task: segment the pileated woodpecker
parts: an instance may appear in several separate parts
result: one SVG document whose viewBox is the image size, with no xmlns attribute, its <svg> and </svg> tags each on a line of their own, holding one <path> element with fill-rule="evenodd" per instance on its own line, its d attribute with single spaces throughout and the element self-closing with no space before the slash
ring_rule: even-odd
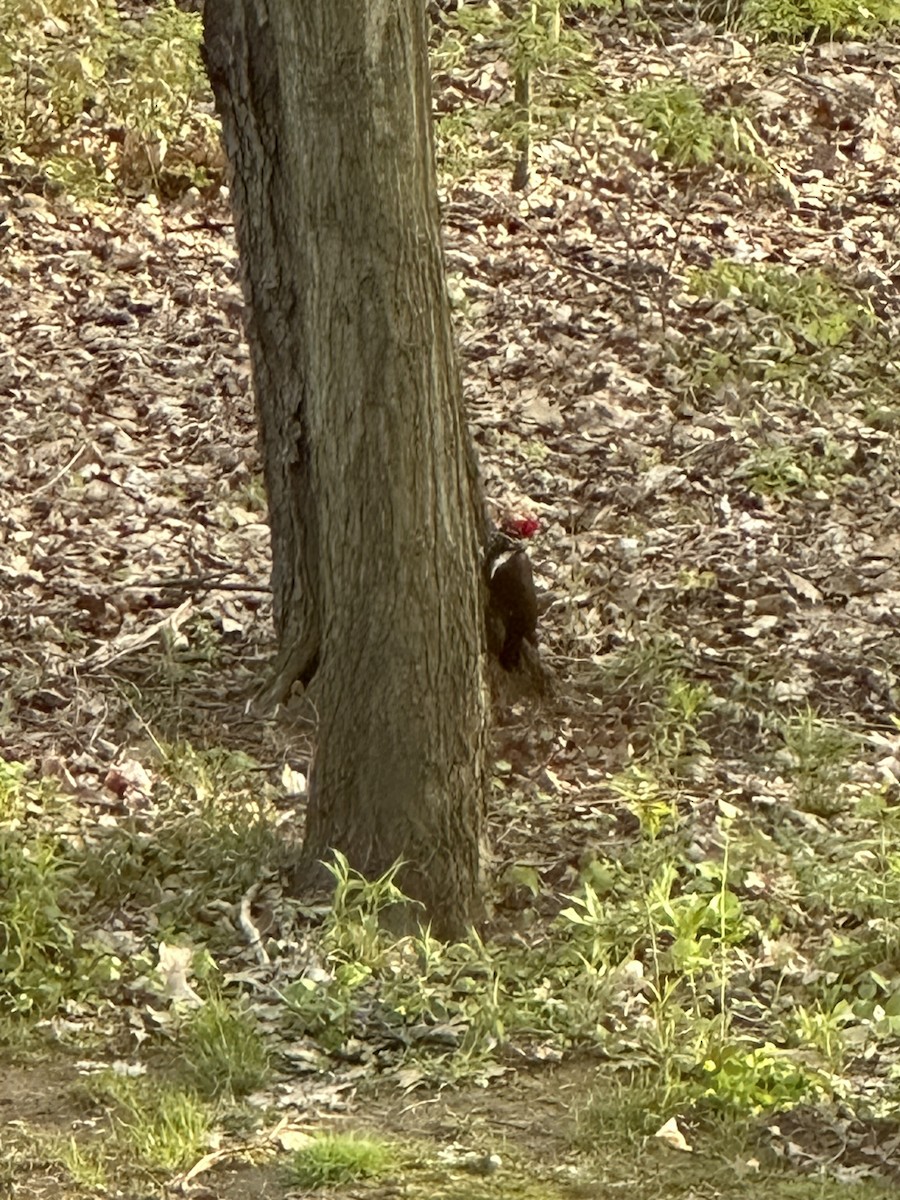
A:
<svg viewBox="0 0 900 1200">
<path fill-rule="evenodd" d="M 510 521 L 491 539 L 486 552 L 484 570 L 488 593 L 487 618 L 488 647 L 506 671 L 512 671 L 520 666 L 524 641 L 536 643 L 538 604 L 530 560 L 521 543 L 508 535 L 517 534 L 521 537 L 530 537 L 538 526 L 533 517 L 517 521 Z"/>
</svg>

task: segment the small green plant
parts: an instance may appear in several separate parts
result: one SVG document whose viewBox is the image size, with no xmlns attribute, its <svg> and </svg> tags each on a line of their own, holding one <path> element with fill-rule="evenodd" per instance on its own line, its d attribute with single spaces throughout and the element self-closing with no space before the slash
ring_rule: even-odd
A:
<svg viewBox="0 0 900 1200">
<path fill-rule="evenodd" d="M 0 758 L 0 820 L 8 820 L 18 811 L 23 793 L 23 785 L 26 773 L 25 764 Z"/>
<path fill-rule="evenodd" d="M 240 486 L 229 492 L 223 502 L 223 508 L 227 511 L 228 507 L 233 505 L 246 510 L 251 513 L 258 514 L 265 520 L 267 512 L 267 497 L 264 478 L 261 472 L 254 472 Z"/>
<path fill-rule="evenodd" d="M 602 663 L 597 690 L 605 694 L 615 694 L 621 699 L 626 698 L 634 705 L 656 704 L 660 702 L 672 680 L 681 676 L 687 665 L 687 656 L 683 642 L 677 635 L 665 631 L 643 630 Z"/>
<path fill-rule="evenodd" d="M 660 781 L 652 771 L 645 767 L 633 763 L 609 780 L 610 789 L 621 798 L 625 806 L 639 822 L 642 834 L 654 840 L 666 825 L 671 826 L 677 815 L 673 800 L 665 795 Z"/>
<path fill-rule="evenodd" d="M 269 1057 L 267 1049 L 254 1020 L 246 1010 L 233 1008 L 222 1000 L 214 998 L 192 1012 L 183 1026 L 180 1039 L 182 1070 L 186 1083 L 205 1100 L 225 1096 L 241 1098 L 264 1086 L 269 1074 Z"/>
<path fill-rule="evenodd" d="M 83 994 L 92 973 L 84 955 L 77 947 L 75 930 L 67 902 L 74 885 L 71 870 L 64 862 L 56 839 L 43 834 L 27 840 L 21 830 L 0 831 L 0 876 L 3 880 L 3 890 L 0 896 L 0 1008 L 12 1013 L 46 1015 L 74 992 Z"/>
<path fill-rule="evenodd" d="M 401 864 L 397 864 L 377 879 L 370 881 L 351 869 L 345 855 L 334 850 L 332 861 L 324 864 L 335 881 L 333 903 L 326 930 L 327 942 L 332 954 L 349 962 L 361 963 L 375 970 L 383 960 L 386 953 L 390 954 L 396 939 L 386 932 L 385 917 L 402 909 L 413 910 L 416 906 L 397 886 L 394 881 Z"/>
<path fill-rule="evenodd" d="M 603 687 L 615 694 L 620 705 L 627 703 L 639 709 L 643 719 L 633 741 L 634 761 L 611 781 L 612 789 L 625 799 L 643 822 L 643 811 L 649 813 L 655 806 L 654 796 L 658 794 L 665 780 L 698 778 L 706 770 L 711 750 L 701 733 L 701 725 L 713 706 L 713 692 L 704 684 L 694 684 L 685 678 L 681 669 L 686 664 L 683 650 L 675 639 L 660 636 L 642 640 L 617 653 L 602 668 Z"/>
<path fill-rule="evenodd" d="M 725 1044 L 703 1063 L 696 1089 L 696 1100 L 701 1103 L 745 1113 L 779 1112 L 791 1109 L 804 1102 L 819 1100 L 828 1095 L 830 1090 L 824 1077 L 804 1065 L 796 1054 L 779 1049 L 770 1043 L 749 1049 L 741 1043 Z"/>
<path fill-rule="evenodd" d="M 371 971 L 354 965 L 341 964 L 328 973 L 317 972 L 315 976 L 303 976 L 284 987 L 283 998 L 289 1010 L 304 1033 L 312 1036 L 330 1051 L 341 1046 L 353 1028 L 355 994 L 371 980 Z"/>
<path fill-rule="evenodd" d="M 260 771 L 258 762 L 246 754 L 217 747 L 198 748 L 185 741 L 172 744 L 158 744 L 163 761 L 166 784 L 173 794 L 183 791 L 190 796 L 193 806 L 208 810 L 222 794 L 232 795 L 252 790 Z"/>
<path fill-rule="evenodd" d="M 367 1014 L 400 1030 L 413 1026 L 442 1030 L 435 1038 L 411 1042 L 407 1053 L 426 1077 L 457 1080 L 479 1074 L 509 1027 L 533 1028 L 536 1020 L 549 1020 L 553 1026 L 566 1027 L 563 1013 L 571 1005 L 574 1019 L 582 1028 L 587 997 L 596 995 L 593 973 L 588 981 L 558 981 L 559 995 L 549 993 L 542 960 L 485 945 L 473 933 L 469 941 L 447 945 L 432 937 L 427 930 L 397 938 L 379 921 L 379 914 L 408 903 L 392 881 L 393 871 L 370 883 L 348 870 L 345 858 L 337 856 L 331 870 L 336 880 L 334 912 L 322 931 L 320 967 L 284 988 L 284 998 L 296 1024 L 330 1049 L 341 1045 L 350 1036 L 365 1036 Z M 596 1021 L 596 1008 L 591 1009 L 590 1020 Z"/>
<path fill-rule="evenodd" d="M 852 1002 L 856 1013 L 870 1015 L 865 1005 L 874 1003 L 886 1010 L 895 1008 L 896 985 L 884 971 L 884 963 L 894 961 L 900 939 L 892 916 L 900 902 L 900 857 L 897 850 L 896 831 L 873 830 L 867 819 L 858 817 L 863 804 L 844 805 L 834 834 L 830 823 L 823 823 L 815 840 L 808 836 L 791 857 L 795 888 L 804 910 L 812 914 L 828 913 L 834 926 L 821 955 L 823 969 L 834 973 L 837 991 L 820 996 L 825 1013 L 830 1012 L 841 998 Z M 830 817 L 839 806 L 826 778 L 824 786 Z M 792 913 L 785 914 L 790 924 Z"/>
<path fill-rule="evenodd" d="M 699 571 L 693 568 L 682 568 L 679 573 L 678 583 L 680 588 L 687 592 L 703 592 L 713 590 L 719 585 L 715 572 L 710 570 Z"/>
<path fill-rule="evenodd" d="M 744 478 L 751 490 L 758 494 L 782 498 L 811 490 L 816 485 L 815 476 L 811 476 L 805 465 L 800 461 L 798 452 L 792 445 L 761 447 L 756 449 L 739 470 L 740 476 Z"/>
<path fill-rule="evenodd" d="M 492 114 L 476 109 L 475 111 L 451 112 L 444 114 L 436 114 L 435 129 L 436 152 L 442 176 L 454 180 L 468 176 L 483 167 L 487 157 L 481 143 L 495 144 L 496 139 L 490 127 Z"/>
<path fill-rule="evenodd" d="M 800 1005 L 793 1014 L 798 1049 L 813 1048 L 821 1055 L 827 1068 L 836 1073 L 842 1069 L 846 1051 L 846 1032 L 848 1028 L 858 1027 L 859 1020 L 848 1001 L 841 1000 L 829 1008 L 819 1001 L 812 1006 Z"/>
<path fill-rule="evenodd" d="M 701 720 L 711 707 L 712 697 L 710 689 L 704 684 L 693 684 L 680 676 L 669 681 L 665 702 L 654 721 L 649 736 L 651 745 L 650 754 L 658 768 L 669 772 L 676 778 L 692 778 L 701 774 L 709 760 L 710 747 L 700 734 L 699 729 Z"/>
<path fill-rule="evenodd" d="M 893 0 L 875 0 L 871 3 L 864 3 L 860 0 L 743 0 L 736 24 L 739 29 L 772 38 L 791 41 L 824 39 L 831 40 L 837 35 L 857 37 L 871 36 L 900 20 L 900 6 Z"/>
<path fill-rule="evenodd" d="M 0 24 L 7 35 L 0 53 L 0 144 L 16 148 L 18 162 L 40 170 L 51 180 L 77 196 L 106 197 L 117 188 L 152 188 L 171 196 L 222 172 L 221 153 L 209 87 L 199 56 L 200 16 L 183 12 L 170 0 L 164 0 L 150 9 L 139 23 L 122 21 L 112 0 L 85 0 L 77 6 L 65 0 L 0 0 Z"/>
<path fill-rule="evenodd" d="M 448 111 L 436 113 L 436 141 L 443 174 L 453 176 L 470 173 L 477 165 L 508 165 L 512 158 L 521 165 L 515 181 L 523 187 L 532 150 L 536 159 L 556 158 L 560 147 L 560 134 L 577 120 L 581 126 L 610 126 L 602 99 L 603 85 L 596 69 L 594 43 L 580 31 L 581 20 L 563 20 L 571 6 L 561 0 L 531 0 L 520 6 L 462 5 L 447 20 L 432 50 L 432 65 L 438 76 L 471 68 L 485 42 L 499 45 L 509 65 L 510 87 L 500 97 L 499 107 L 455 97 Z M 585 7 L 615 7 L 617 0 L 592 0 L 578 5 L 579 16 Z M 626 0 L 626 7 L 632 12 L 639 4 Z"/>
<path fill-rule="evenodd" d="M 875 323 L 871 305 L 852 295 L 822 270 L 814 269 L 800 273 L 774 264 L 745 264 L 723 259 L 708 268 L 692 270 L 688 275 L 687 288 L 693 295 L 732 300 L 739 299 L 760 312 L 778 317 L 791 331 L 814 347 L 835 347 L 843 344 L 855 334 L 872 329 Z"/>
<path fill-rule="evenodd" d="M 656 947 L 657 970 L 688 978 L 723 966 L 722 952 L 728 947 L 742 943 L 754 935 L 754 923 L 746 918 L 740 900 L 725 882 L 723 870 L 715 863 L 699 863 L 694 880 L 687 883 L 672 862 L 664 864 L 649 888 L 646 900 L 648 919 Z"/>
<path fill-rule="evenodd" d="M 654 154 L 678 168 L 694 168 L 719 163 L 743 169 L 763 170 L 766 164 L 757 151 L 760 143 L 748 114 L 739 109 L 718 111 L 708 109 L 702 94 L 692 85 L 678 79 L 643 85 L 623 99 L 624 114 L 638 125 L 648 139 Z"/>
<path fill-rule="evenodd" d="M 689 871 L 681 868 L 673 858 L 675 846 L 651 842 L 652 855 L 636 855 L 634 861 L 614 868 L 593 863 L 579 892 L 569 897 L 570 905 L 560 913 L 560 921 L 585 959 L 593 965 L 621 961 L 633 956 L 637 948 L 652 952 L 655 974 L 685 979 L 722 966 L 722 951 L 753 938 L 757 924 L 745 914 L 740 901 L 726 881 L 722 865 L 702 862 Z"/>
<path fill-rule="evenodd" d="M 313 1189 L 340 1186 L 382 1177 L 388 1173 L 395 1163 L 395 1156 L 390 1145 L 372 1138 L 337 1134 L 318 1137 L 294 1153 L 289 1170 L 292 1182 L 305 1189 Z"/>
<path fill-rule="evenodd" d="M 837 482 L 849 472 L 850 463 L 846 455 L 831 442 L 827 442 L 817 453 L 793 444 L 762 446 L 753 451 L 735 474 L 739 477 L 745 479 L 749 487 L 756 493 L 781 499 L 815 491 L 831 494 Z"/>
<path fill-rule="evenodd" d="M 0 759 L 0 938 L 0 1017 L 48 1016 L 66 1000 L 85 1000 L 92 992 L 117 977 L 121 962 L 82 931 L 83 915 L 91 900 L 79 877 L 76 856 L 62 839 L 49 831 L 62 804 L 49 781 L 28 781 L 24 765 Z M 45 819 L 44 828 L 36 817 L 39 812 Z"/>
<path fill-rule="evenodd" d="M 606 967 L 614 956 L 618 946 L 611 916 L 613 909 L 610 893 L 611 887 L 604 886 L 599 892 L 592 879 L 584 882 L 579 893 L 568 897 L 570 904 L 559 913 L 559 923 L 571 938 L 579 955 L 593 968 Z M 621 949 L 621 957 L 626 957 L 632 951 L 632 946 Z M 631 932 L 637 937 L 637 929 Z"/>
</svg>

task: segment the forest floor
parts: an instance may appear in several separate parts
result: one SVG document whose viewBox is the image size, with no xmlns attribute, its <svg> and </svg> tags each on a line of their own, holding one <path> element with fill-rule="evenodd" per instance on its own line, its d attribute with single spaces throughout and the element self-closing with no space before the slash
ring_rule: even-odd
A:
<svg viewBox="0 0 900 1200">
<path fill-rule="evenodd" d="M 414 1007 L 350 988 L 313 1019 L 293 992 L 287 1028 L 277 1004 L 316 958 L 314 929 L 326 919 L 283 898 L 275 864 L 300 835 L 312 736 L 300 709 L 260 717 L 250 704 L 272 652 L 268 536 L 233 232 L 225 191 L 102 203 L 74 198 L 4 159 L 0 278 L 0 869 L 8 887 L 0 912 L 4 1023 L 0 1096 L 0 1188 L 17 1197 L 306 1195 L 283 1165 L 296 1140 L 323 1126 L 380 1132 L 403 1148 L 392 1174 L 338 1196 L 744 1196 L 869 1196 L 900 1178 L 900 939 L 895 928 L 900 889 L 900 405 L 897 398 L 900 333 L 900 48 L 880 41 L 758 46 L 712 28 L 594 15 L 565 63 L 535 85 L 557 126 L 535 140 L 532 187 L 512 193 L 509 141 L 493 132 L 510 77 L 495 29 L 435 32 L 434 59 L 447 257 L 468 407 L 491 502 L 541 519 L 530 553 L 545 601 L 541 649 L 557 680 L 547 703 L 509 702 L 498 715 L 492 813 L 494 887 L 484 953 L 495 986 L 492 1035 L 454 1006 L 474 981 L 448 951 L 449 984 L 420 1021 L 448 1038 L 442 1057 L 417 1042 Z M 190 1167 L 134 1166 L 121 1130 L 151 1118 L 94 1078 L 113 1063 L 171 1072 L 180 1027 L 167 1002 L 215 988 L 245 991 L 278 1053 L 278 1076 L 255 1093 L 257 1118 L 224 1116 Z M 499 964 L 518 953 L 546 965 L 541 979 Z M 554 958 L 556 944 L 578 937 L 579 969 Z M 102 958 L 111 973 L 102 988 L 91 973 Z M 264 961 L 247 928 L 268 939 Z M 187 967 L 170 946 L 191 945 Z"/>
</svg>

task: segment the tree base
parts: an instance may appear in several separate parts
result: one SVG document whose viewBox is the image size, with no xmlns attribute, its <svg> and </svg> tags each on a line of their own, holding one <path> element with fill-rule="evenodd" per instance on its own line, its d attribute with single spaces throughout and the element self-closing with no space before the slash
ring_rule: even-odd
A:
<svg viewBox="0 0 900 1200">
<path fill-rule="evenodd" d="M 259 715 L 271 712 L 277 705 L 287 703 L 296 685 L 300 684 L 304 689 L 308 686 L 318 666 L 318 652 L 303 644 L 286 646 L 275 657 L 269 669 L 267 678 L 254 697 L 253 708 Z"/>
<path fill-rule="evenodd" d="M 504 669 L 496 659 L 490 659 L 489 679 L 492 698 L 502 704 L 524 699 L 544 701 L 551 699 L 557 692 L 556 677 L 551 668 L 544 663 L 536 646 L 529 642 L 523 642 L 520 650 L 519 663 L 514 670 Z"/>
</svg>

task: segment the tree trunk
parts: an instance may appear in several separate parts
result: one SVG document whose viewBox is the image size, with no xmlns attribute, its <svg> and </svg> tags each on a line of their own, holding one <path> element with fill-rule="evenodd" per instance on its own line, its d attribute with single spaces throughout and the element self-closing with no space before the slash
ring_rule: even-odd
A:
<svg viewBox="0 0 900 1200">
<path fill-rule="evenodd" d="M 275 618 L 281 649 L 279 691 L 296 677 L 308 682 L 319 725 L 301 873 L 306 879 L 334 847 L 370 878 L 402 858 L 401 886 L 422 903 L 437 932 L 456 935 L 476 911 L 483 814 L 486 710 L 479 559 L 481 516 L 479 486 L 465 423 L 443 271 L 431 127 L 430 81 L 422 0 L 207 0 L 205 52 L 234 175 L 232 196 L 240 251 L 272 530 Z"/>
</svg>

